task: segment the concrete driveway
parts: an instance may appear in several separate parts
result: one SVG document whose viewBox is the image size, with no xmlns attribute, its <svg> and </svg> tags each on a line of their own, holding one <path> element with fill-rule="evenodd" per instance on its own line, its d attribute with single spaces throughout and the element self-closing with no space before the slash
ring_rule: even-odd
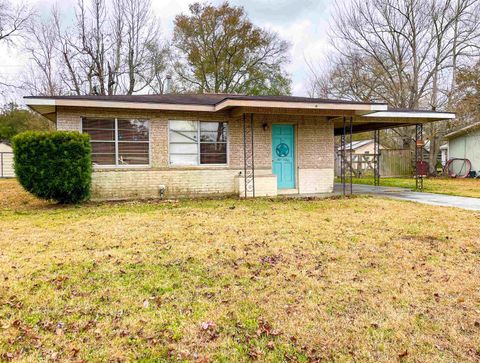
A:
<svg viewBox="0 0 480 363">
<path fill-rule="evenodd" d="M 353 194 L 368 194 L 381 196 L 389 198 L 411 201 L 427 204 L 440 206 L 455 207 L 464 209 L 477 211 L 480 210 L 480 198 L 464 197 L 430 193 L 416 192 L 406 188 L 386 187 L 381 186 L 377 187 L 369 185 L 353 184 Z M 335 184 L 335 193 L 342 193 L 342 184 Z M 349 186 L 347 183 L 347 195 L 349 191 Z"/>
</svg>

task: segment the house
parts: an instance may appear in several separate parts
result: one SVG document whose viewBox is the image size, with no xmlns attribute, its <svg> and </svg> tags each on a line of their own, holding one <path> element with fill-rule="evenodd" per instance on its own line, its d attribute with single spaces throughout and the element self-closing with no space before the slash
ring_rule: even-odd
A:
<svg viewBox="0 0 480 363">
<path fill-rule="evenodd" d="M 480 167 L 480 122 L 477 122 L 449 133 L 444 137 L 448 140 L 445 150 L 446 148 L 447 159 L 466 159 L 470 160 L 471 166 L 471 170 L 476 171 L 479 175 Z"/>
<path fill-rule="evenodd" d="M 370 139 L 366 140 L 352 141 L 352 143 L 346 145 L 346 150 L 347 154 L 352 148 L 352 153 L 355 155 L 374 154 L 374 141 L 373 139 Z M 341 152 L 341 147 L 337 147 L 337 152 Z M 380 149 L 384 149 L 384 147 L 380 145 Z"/>
<path fill-rule="evenodd" d="M 10 178 L 15 176 L 13 165 L 13 151 L 11 146 L 5 142 L 0 142 L 0 178 Z"/>
<path fill-rule="evenodd" d="M 198 196 L 213 195 L 274 196 L 282 194 L 332 193 L 334 181 L 334 135 L 341 135 L 347 124 L 353 132 L 363 132 L 383 128 L 409 125 L 454 118 L 454 114 L 390 109 L 386 104 L 285 96 L 253 96 L 222 94 L 101 96 L 30 96 L 25 98 L 26 105 L 55 122 L 58 130 L 71 130 L 90 134 L 93 151 L 94 172 L 92 178 L 92 198 L 97 199 L 115 199 Z"/>
</svg>

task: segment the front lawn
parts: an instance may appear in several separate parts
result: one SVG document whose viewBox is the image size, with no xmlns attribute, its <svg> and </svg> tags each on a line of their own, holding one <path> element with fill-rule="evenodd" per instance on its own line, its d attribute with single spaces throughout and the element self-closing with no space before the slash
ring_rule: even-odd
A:
<svg viewBox="0 0 480 363">
<path fill-rule="evenodd" d="M 436 193 L 469 197 L 480 197 L 480 179 L 472 179 L 436 178 L 424 178 L 424 192 Z M 415 188 L 415 178 L 380 178 L 381 186 L 387 186 L 408 188 L 414 190 Z M 373 178 L 367 177 L 363 178 L 353 178 L 353 183 L 371 185 L 375 184 Z"/>
<path fill-rule="evenodd" d="M 38 201 L 22 192 L 14 181 L 0 181 L 0 360 L 29 361 L 233 361 L 307 362 L 316 360 L 369 362 L 376 361 L 446 362 L 459 361 L 478 361 L 480 357 L 480 215 L 473 212 L 370 197 L 317 200 L 221 200 L 109 203 L 64 207 Z"/>
</svg>

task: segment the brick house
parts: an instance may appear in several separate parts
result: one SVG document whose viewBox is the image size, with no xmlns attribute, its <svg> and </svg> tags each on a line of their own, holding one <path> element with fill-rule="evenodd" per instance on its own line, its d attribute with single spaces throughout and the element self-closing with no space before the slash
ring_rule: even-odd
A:
<svg viewBox="0 0 480 363">
<path fill-rule="evenodd" d="M 248 96 L 223 94 L 169 95 L 24 97 L 26 104 L 32 109 L 55 122 L 58 130 L 71 130 L 90 134 L 93 152 L 93 199 L 125 199 L 171 197 L 188 197 L 214 195 L 271 196 L 282 194 L 332 193 L 334 181 L 334 136 L 343 133 L 345 120 L 351 122 L 352 133 L 454 118 L 454 114 L 425 111 L 394 110 L 383 104 L 284 96 Z"/>
</svg>

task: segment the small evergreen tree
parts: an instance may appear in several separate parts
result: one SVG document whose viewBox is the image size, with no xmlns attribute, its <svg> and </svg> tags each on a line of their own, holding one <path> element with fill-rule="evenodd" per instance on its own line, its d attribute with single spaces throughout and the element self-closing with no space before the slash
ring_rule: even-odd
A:
<svg viewBox="0 0 480 363">
<path fill-rule="evenodd" d="M 92 166 L 90 141 L 88 135 L 75 132 L 58 131 L 50 132 L 28 131 L 17 135 L 13 138 L 14 166 L 17 178 L 22 186 L 29 192 L 42 199 L 53 200 L 63 203 L 78 203 L 89 198 L 90 194 Z"/>
</svg>

